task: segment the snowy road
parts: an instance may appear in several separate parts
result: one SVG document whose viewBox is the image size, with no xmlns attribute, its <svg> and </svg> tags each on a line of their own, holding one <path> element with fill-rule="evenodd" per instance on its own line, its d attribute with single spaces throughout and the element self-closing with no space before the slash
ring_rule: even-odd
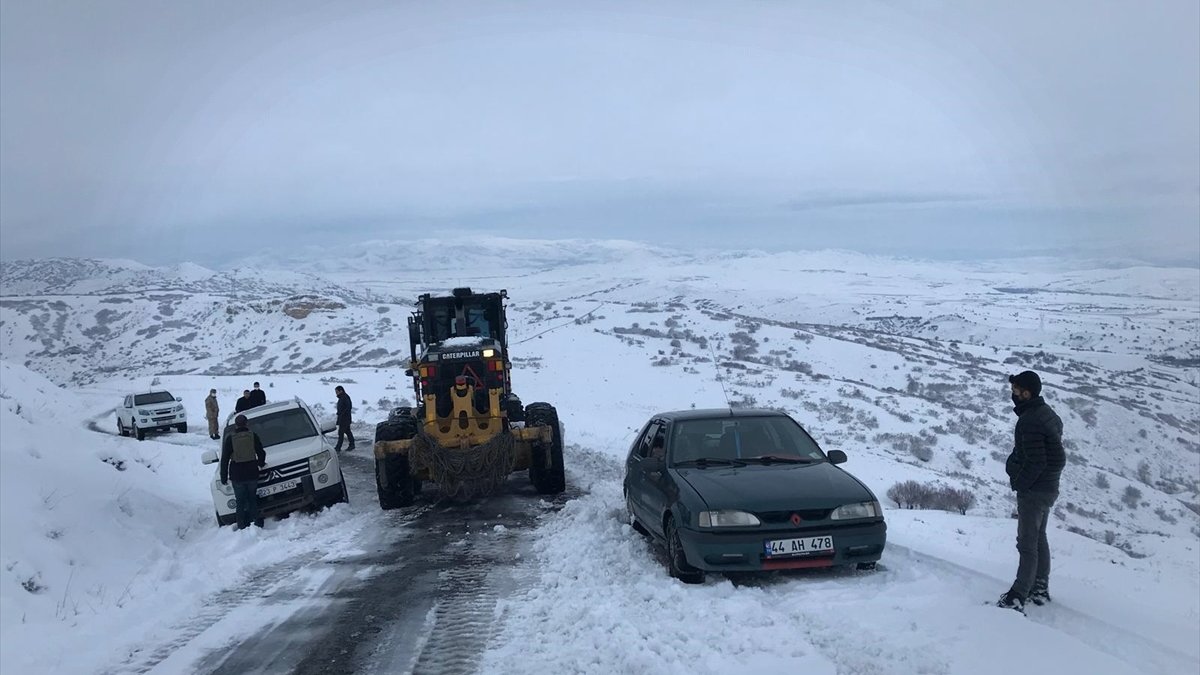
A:
<svg viewBox="0 0 1200 675">
<path fill-rule="evenodd" d="M 371 531 L 366 553 L 337 561 L 322 583 L 306 584 L 311 568 L 262 600 L 267 616 L 280 605 L 297 609 L 287 618 L 244 637 L 234 649 L 209 653 L 196 665 L 196 672 L 225 674 L 246 673 L 473 673 L 490 635 L 496 599 L 515 591 L 513 566 L 528 548 L 527 535 L 542 508 L 538 496 L 514 479 L 508 491 L 483 502 L 466 505 L 423 505 L 390 514 L 379 511 L 380 525 Z M 353 491 L 376 510 L 370 459 L 352 456 L 344 465 Z"/>
<path fill-rule="evenodd" d="M 355 452 L 341 455 L 351 497 L 350 517 L 329 524 L 345 532 L 315 532 L 305 538 L 310 550 L 256 570 L 238 584 L 210 595 L 199 614 L 164 630 L 162 639 L 138 648 L 108 673 L 473 673 L 493 631 L 496 600 L 521 589 L 512 571 L 530 549 L 530 533 L 541 514 L 555 510 L 579 492 L 571 490 L 549 502 L 535 493 L 523 476 L 515 475 L 493 498 L 470 504 L 435 503 L 428 498 L 409 508 L 384 513 L 376 503 L 373 462 L 367 441 Z M 196 434 L 159 436 L 160 441 L 196 446 Z M 102 416 L 86 424 L 94 432 L 109 433 Z M 263 532 L 246 534 L 268 540 L 274 533 L 270 524 Z"/>
</svg>

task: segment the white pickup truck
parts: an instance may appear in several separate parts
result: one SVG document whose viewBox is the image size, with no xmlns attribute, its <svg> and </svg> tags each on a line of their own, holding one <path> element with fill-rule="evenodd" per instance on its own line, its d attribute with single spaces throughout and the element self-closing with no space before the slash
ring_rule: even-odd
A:
<svg viewBox="0 0 1200 675">
<path fill-rule="evenodd" d="M 247 416 L 249 429 L 258 435 L 266 455 L 266 465 L 260 469 L 257 488 L 259 514 L 263 518 L 280 515 L 302 509 L 316 509 L 348 501 L 348 495 L 338 456 L 325 434 L 334 428 L 322 429 L 310 408 L 298 398 L 270 403 L 230 415 L 222 439 L 233 433 L 233 421 L 238 413 Z M 236 502 L 232 483 L 221 484 L 219 465 L 210 482 L 218 527 L 236 522 Z M 207 449 L 202 455 L 203 464 L 219 463 L 220 451 Z"/>
<path fill-rule="evenodd" d="M 144 440 L 146 432 L 177 430 L 181 433 L 187 433 L 187 424 L 186 411 L 181 403 L 182 399 L 174 396 L 168 391 L 152 391 L 129 394 L 124 397 L 122 404 L 116 410 L 118 433 L 122 436 L 135 436 L 139 441 Z"/>
</svg>

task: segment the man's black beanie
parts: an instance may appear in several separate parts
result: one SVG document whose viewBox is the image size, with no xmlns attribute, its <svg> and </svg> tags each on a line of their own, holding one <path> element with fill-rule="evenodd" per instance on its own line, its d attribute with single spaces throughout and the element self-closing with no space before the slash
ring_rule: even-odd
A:
<svg viewBox="0 0 1200 675">
<path fill-rule="evenodd" d="M 1022 389 L 1029 391 L 1034 396 L 1039 396 L 1041 389 L 1041 381 L 1039 376 L 1035 372 L 1026 370 L 1016 375 L 1009 376 L 1009 382 L 1016 385 Z"/>
</svg>

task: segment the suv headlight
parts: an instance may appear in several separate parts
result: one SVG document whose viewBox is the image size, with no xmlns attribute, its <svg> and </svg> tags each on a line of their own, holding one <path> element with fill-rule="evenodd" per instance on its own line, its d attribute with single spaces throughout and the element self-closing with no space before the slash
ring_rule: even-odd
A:
<svg viewBox="0 0 1200 675">
<path fill-rule="evenodd" d="M 234 493 L 234 489 L 231 481 L 230 483 L 223 484 L 219 481 L 221 480 L 216 480 L 215 483 L 216 488 L 223 494 L 231 497 Z"/>
<path fill-rule="evenodd" d="M 148 416 L 152 415 L 150 410 L 138 409 L 137 412 L 139 416 Z"/>
<path fill-rule="evenodd" d="M 181 412 L 184 410 L 184 406 L 180 405 L 177 405 L 174 410 L 176 413 Z"/>
<path fill-rule="evenodd" d="M 875 501 L 868 501 L 840 506 L 831 513 L 830 520 L 841 520 L 877 517 L 881 514 L 879 503 Z"/>
<path fill-rule="evenodd" d="M 328 450 L 325 450 L 309 458 L 309 471 L 314 474 L 323 471 L 328 465 L 332 457 L 332 453 Z"/>
<path fill-rule="evenodd" d="M 704 528 L 736 527 L 745 526 L 755 526 L 760 525 L 760 521 L 754 514 L 735 510 L 721 510 L 717 511 L 703 511 L 699 513 L 699 527 Z"/>
</svg>

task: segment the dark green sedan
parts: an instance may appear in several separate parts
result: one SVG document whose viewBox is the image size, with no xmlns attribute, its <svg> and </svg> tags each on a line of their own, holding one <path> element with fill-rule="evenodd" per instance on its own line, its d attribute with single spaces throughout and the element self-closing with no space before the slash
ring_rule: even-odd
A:
<svg viewBox="0 0 1200 675">
<path fill-rule="evenodd" d="M 826 454 L 805 430 L 788 415 L 774 410 L 719 409 L 678 411 L 655 415 L 640 431 L 627 458 L 624 489 L 631 522 L 637 530 L 665 544 L 670 575 L 690 583 L 701 583 L 706 572 L 741 572 L 851 565 L 870 570 L 881 557 L 886 541 L 886 528 L 878 500 L 863 483 L 836 465 L 846 461 L 845 453 L 835 450 Z"/>
</svg>

